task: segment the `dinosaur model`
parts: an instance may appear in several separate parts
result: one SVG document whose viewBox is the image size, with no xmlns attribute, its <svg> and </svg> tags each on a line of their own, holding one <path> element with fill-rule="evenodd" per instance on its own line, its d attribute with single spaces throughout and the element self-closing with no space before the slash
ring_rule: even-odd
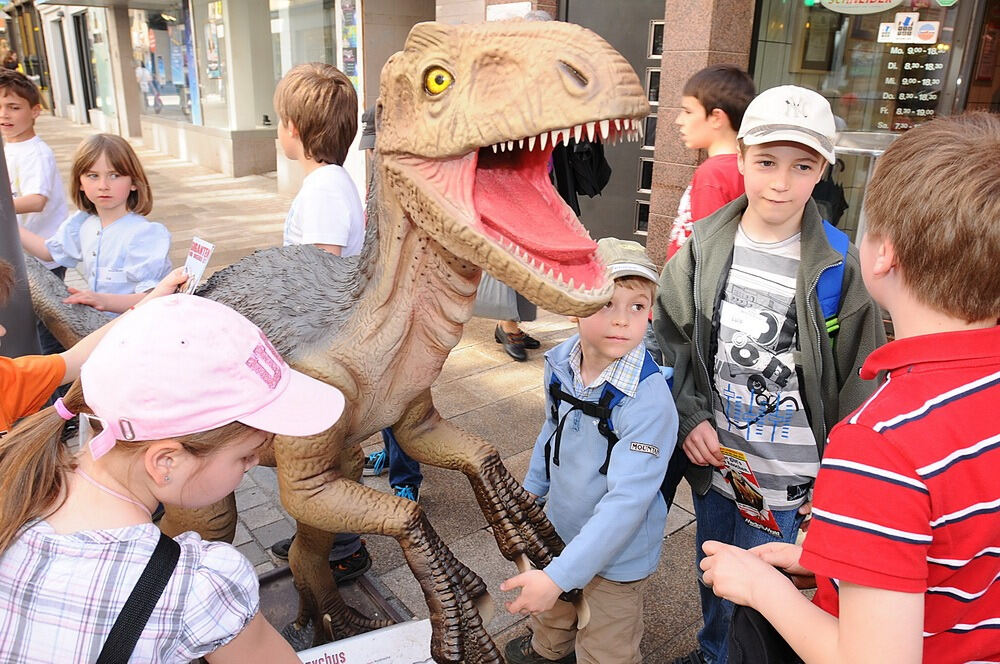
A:
<svg viewBox="0 0 1000 664">
<path fill-rule="evenodd" d="M 328 571 L 327 556 L 335 532 L 374 533 L 396 537 L 429 605 L 433 634 L 430 653 L 436 662 L 500 663 L 502 659 L 479 612 L 493 609 L 484 582 L 455 558 L 431 527 L 418 504 L 361 485 L 362 440 L 391 424 L 402 448 L 420 463 L 458 470 L 467 476 L 504 557 L 544 567 L 564 546 L 543 513 L 505 468 L 495 448 L 444 420 L 433 406 L 430 388 L 471 315 L 482 268 L 548 310 L 571 315 L 589 315 L 609 298 L 613 288 L 596 256 L 596 245 L 551 185 L 547 168 L 552 147 L 573 137 L 609 142 L 638 138 L 640 122 L 650 112 L 643 89 L 629 63 L 598 35 L 573 24 L 516 21 L 463 26 L 423 23 L 412 28 L 403 50 L 391 57 L 381 73 L 373 185 L 368 200 L 368 231 L 361 256 L 338 258 L 309 245 L 262 250 L 215 274 L 198 293 L 229 305 L 259 325 L 292 366 L 342 389 L 348 403 L 344 416 L 327 432 L 308 438 L 275 438 L 273 450 L 282 502 L 299 526 L 288 558 L 301 600 L 296 625 L 303 629 L 312 621 L 314 643 L 383 626 L 344 604 Z M 65 288 L 37 263 L 32 268 L 32 298 L 39 316 L 65 345 L 104 321 L 93 309 L 60 304 Z M 207 510 L 169 510 L 160 527 L 169 533 L 195 529 L 208 537 L 231 538 L 236 523 L 233 497 Z"/>
</svg>

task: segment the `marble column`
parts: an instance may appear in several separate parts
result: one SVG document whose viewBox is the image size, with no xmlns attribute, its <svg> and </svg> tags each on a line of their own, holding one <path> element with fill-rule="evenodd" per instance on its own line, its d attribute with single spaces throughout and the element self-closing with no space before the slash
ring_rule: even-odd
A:
<svg viewBox="0 0 1000 664">
<path fill-rule="evenodd" d="M 670 228 L 676 215 L 678 203 L 696 167 L 706 156 L 704 151 L 693 152 L 684 146 L 674 121 L 680 109 L 681 92 L 686 81 L 692 74 L 709 65 L 730 63 L 747 68 L 752 40 L 754 9 L 754 0 L 666 0 L 657 129 L 647 246 L 648 255 L 659 265 L 664 261 Z"/>
</svg>

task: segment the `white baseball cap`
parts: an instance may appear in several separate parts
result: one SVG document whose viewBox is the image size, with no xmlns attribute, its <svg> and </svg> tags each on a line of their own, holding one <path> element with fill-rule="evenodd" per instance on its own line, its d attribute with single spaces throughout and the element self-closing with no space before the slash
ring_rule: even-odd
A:
<svg viewBox="0 0 1000 664">
<path fill-rule="evenodd" d="M 835 162 L 834 143 L 836 135 L 836 124 L 829 102 L 817 92 L 797 86 L 786 85 L 767 89 L 752 100 L 745 111 L 738 135 L 745 145 L 754 145 L 783 141 L 796 142 L 814 149 L 831 164 Z"/>
</svg>

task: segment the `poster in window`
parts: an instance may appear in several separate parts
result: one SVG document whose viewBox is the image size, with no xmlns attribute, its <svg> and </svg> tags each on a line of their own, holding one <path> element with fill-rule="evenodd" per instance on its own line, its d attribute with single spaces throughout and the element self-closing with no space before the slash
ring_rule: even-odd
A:
<svg viewBox="0 0 1000 664">
<path fill-rule="evenodd" d="M 808 9 L 798 25 L 793 42 L 793 54 L 799 54 L 793 64 L 792 72 L 831 72 L 836 33 L 839 28 L 842 17 L 825 9 Z"/>
</svg>

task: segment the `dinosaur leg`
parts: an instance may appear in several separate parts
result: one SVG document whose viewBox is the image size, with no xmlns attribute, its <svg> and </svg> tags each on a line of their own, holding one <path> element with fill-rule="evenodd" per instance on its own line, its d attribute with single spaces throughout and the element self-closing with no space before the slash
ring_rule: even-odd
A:
<svg viewBox="0 0 1000 664">
<path fill-rule="evenodd" d="M 313 631 L 312 644 L 317 645 L 330 641 L 348 637 L 390 625 L 391 621 L 368 618 L 344 602 L 330 572 L 328 556 L 335 535 L 300 521 L 289 554 L 289 564 L 293 572 L 294 584 L 299 594 L 299 610 L 294 629 L 302 630 L 312 623 Z"/>
<path fill-rule="evenodd" d="M 214 504 L 203 508 L 189 509 L 169 505 L 165 507 L 165 513 L 159 524 L 161 531 L 172 537 L 187 531 L 195 531 L 205 540 L 230 542 L 234 541 L 237 519 L 237 513 L 235 497 L 234 493 Z"/>
<path fill-rule="evenodd" d="M 393 430 L 403 450 L 419 462 L 461 471 L 468 477 L 481 508 L 492 529 L 502 555 L 513 562 L 522 554 L 526 555 L 536 567 L 542 568 L 561 552 L 564 545 L 540 507 L 506 469 L 497 451 L 486 442 L 462 430 L 440 417 L 427 390 L 415 400 Z"/>
<path fill-rule="evenodd" d="M 307 490 L 304 482 L 289 481 L 287 490 L 282 486 L 283 499 L 290 513 L 299 520 L 299 530 L 290 552 L 290 564 L 301 596 L 299 626 L 304 625 L 311 615 L 321 615 L 335 634 L 361 625 L 351 610 L 342 608 L 326 562 L 333 532 L 375 533 L 391 536 L 399 541 L 409 565 L 422 589 L 430 610 L 432 629 L 431 653 L 437 663 L 500 664 L 503 660 L 486 631 L 476 603 L 488 599 L 487 587 L 478 576 L 458 561 L 429 524 L 418 504 L 377 491 L 341 477 L 316 484 L 314 480 L 308 483 L 312 490 Z M 282 448 L 277 448 L 280 469 L 282 465 Z"/>
</svg>

